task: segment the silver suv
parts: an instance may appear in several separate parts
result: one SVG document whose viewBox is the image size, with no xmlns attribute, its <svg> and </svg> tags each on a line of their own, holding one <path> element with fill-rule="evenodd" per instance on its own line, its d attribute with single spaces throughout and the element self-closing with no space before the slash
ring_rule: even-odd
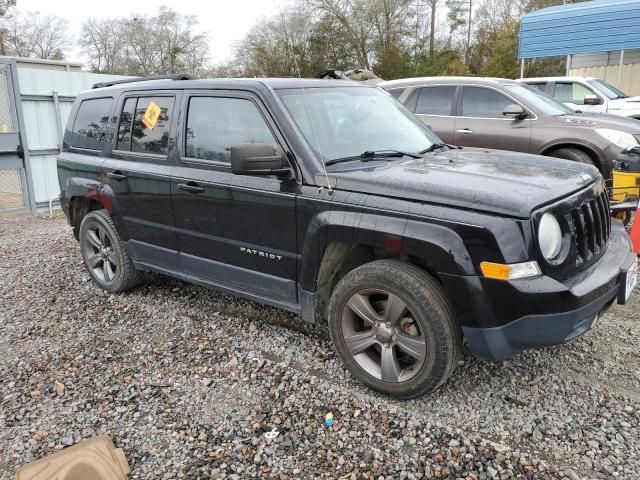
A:
<svg viewBox="0 0 640 480">
<path fill-rule="evenodd" d="M 512 80 L 489 78 L 455 77 L 426 77 L 382 82 L 377 85 L 387 90 L 435 131 L 446 143 L 470 147 L 479 147 L 533 153 L 576 161 L 597 166 L 605 178 L 609 178 L 613 161 L 624 148 L 636 145 L 640 142 L 640 121 L 607 115 L 580 114 L 540 91 Z"/>
</svg>

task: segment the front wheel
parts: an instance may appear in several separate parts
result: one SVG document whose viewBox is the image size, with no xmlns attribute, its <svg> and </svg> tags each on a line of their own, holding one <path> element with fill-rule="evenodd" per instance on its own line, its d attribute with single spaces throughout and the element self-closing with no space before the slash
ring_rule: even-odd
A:
<svg viewBox="0 0 640 480">
<path fill-rule="evenodd" d="M 329 306 L 329 330 L 336 349 L 345 364 L 356 378 L 371 388 L 384 394 L 399 398 L 408 399 L 433 391 L 443 384 L 454 370 L 461 353 L 461 333 L 456 323 L 452 309 L 440 285 L 429 275 L 412 265 L 390 260 L 381 260 L 366 264 L 346 274 L 333 291 Z"/>
<path fill-rule="evenodd" d="M 112 293 L 121 292 L 131 288 L 137 284 L 139 279 L 139 273 L 135 268 L 132 261 L 119 237 L 111 218 L 105 210 L 97 210 L 89 213 L 84 217 L 80 226 L 79 238 L 81 251 L 86 268 L 96 284 L 101 288 Z"/>
</svg>

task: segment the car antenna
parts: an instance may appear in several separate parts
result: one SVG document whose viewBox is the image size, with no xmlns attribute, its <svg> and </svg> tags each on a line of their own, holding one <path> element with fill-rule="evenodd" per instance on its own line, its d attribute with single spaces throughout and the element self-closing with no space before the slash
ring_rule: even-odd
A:
<svg viewBox="0 0 640 480">
<path fill-rule="evenodd" d="M 304 86 L 302 88 L 304 99 L 304 104 L 306 112 L 310 120 L 311 126 L 316 144 L 317 150 L 320 155 L 320 159 L 325 177 L 329 193 L 333 193 L 333 190 L 331 186 L 326 168 L 325 162 L 324 155 L 322 151 L 317 133 L 314 119 L 311 114 L 308 107 L 307 102 L 307 97 L 308 95 Z"/>
</svg>

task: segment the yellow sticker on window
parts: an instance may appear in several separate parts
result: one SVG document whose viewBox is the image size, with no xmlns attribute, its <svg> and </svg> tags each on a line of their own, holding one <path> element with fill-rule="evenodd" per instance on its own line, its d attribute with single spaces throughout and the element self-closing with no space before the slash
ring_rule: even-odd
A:
<svg viewBox="0 0 640 480">
<path fill-rule="evenodd" d="M 161 113 L 161 109 L 158 105 L 151 101 L 148 106 L 142 119 L 142 122 L 147 129 L 153 129 L 157 123 L 159 119 Z"/>
<path fill-rule="evenodd" d="M 8 125 L 6 124 L 2 124 L 2 132 L 4 133 L 8 133 Z"/>
</svg>

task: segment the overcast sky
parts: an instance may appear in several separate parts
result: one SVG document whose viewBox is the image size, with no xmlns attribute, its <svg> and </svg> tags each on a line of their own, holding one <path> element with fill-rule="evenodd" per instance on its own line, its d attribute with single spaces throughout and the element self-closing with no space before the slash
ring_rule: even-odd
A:
<svg viewBox="0 0 640 480">
<path fill-rule="evenodd" d="M 271 15 L 287 4 L 290 0 L 152 0 L 108 0 L 97 4 L 81 0 L 17 0 L 17 7 L 21 10 L 38 11 L 44 14 L 50 14 L 67 18 L 76 37 L 80 34 L 81 24 L 89 17 L 98 17 L 123 16 L 135 14 L 151 14 L 156 12 L 160 5 L 165 5 L 185 15 L 196 15 L 200 23 L 200 28 L 209 32 L 211 59 L 212 63 L 219 63 L 232 56 L 232 44 L 241 38 L 259 18 Z M 83 61 L 77 51 L 69 54 L 68 60 Z"/>
</svg>

